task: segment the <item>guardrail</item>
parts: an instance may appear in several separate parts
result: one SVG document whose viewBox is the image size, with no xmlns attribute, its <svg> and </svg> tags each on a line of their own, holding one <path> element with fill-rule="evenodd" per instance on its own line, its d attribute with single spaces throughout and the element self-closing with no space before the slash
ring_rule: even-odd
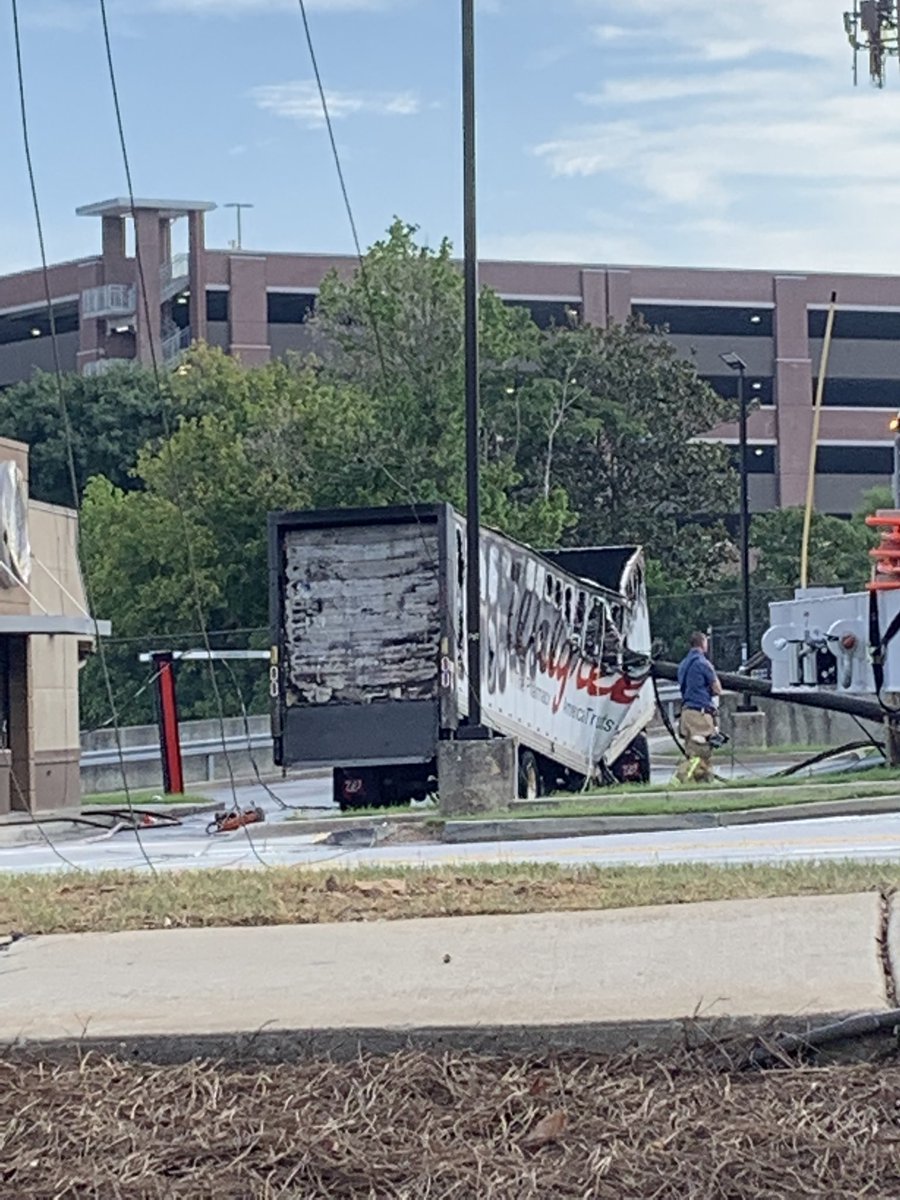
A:
<svg viewBox="0 0 900 1200">
<path fill-rule="evenodd" d="M 273 769 L 271 733 L 267 730 L 260 732 L 251 731 L 249 741 L 246 733 L 230 734 L 223 739 L 219 737 L 182 741 L 181 750 L 185 781 L 191 784 L 204 784 L 228 778 L 230 772 L 251 779 L 255 773 L 254 766 L 263 774 L 271 773 Z M 86 749 L 81 751 L 81 771 L 82 793 L 87 794 L 121 791 L 123 785 L 122 777 L 123 767 L 130 789 L 162 789 L 162 765 L 160 748 L 157 743 L 122 747 L 121 755 L 115 746 L 98 749 Z"/>
<path fill-rule="evenodd" d="M 210 782 L 227 776 L 229 766 L 249 775 L 253 773 L 253 758 L 262 772 L 273 770 L 271 733 L 267 727 L 250 731 L 249 740 L 246 732 L 227 733 L 224 740 L 219 736 L 211 736 L 195 740 L 183 733 L 181 747 L 186 779 L 191 783 Z M 148 742 L 138 745 L 123 745 L 121 755 L 115 745 L 94 749 L 83 749 L 81 753 L 82 786 L 85 793 L 121 790 L 121 770 L 124 763 L 130 786 L 137 788 L 161 787 L 162 773 L 159 743 Z M 676 685 L 659 681 L 658 688 L 660 702 L 668 709 L 670 720 L 675 721 L 675 706 L 680 703 L 680 692 Z"/>
<path fill-rule="evenodd" d="M 162 340 L 161 347 L 163 361 L 168 365 L 173 365 L 185 349 L 190 347 L 192 339 L 190 327 L 177 330 Z"/>
<path fill-rule="evenodd" d="M 181 747 L 182 758 L 216 755 L 221 753 L 262 749 L 271 747 L 271 734 L 255 734 L 251 732 L 250 739 L 245 735 L 228 736 L 224 739 L 216 738 L 193 742 L 184 742 Z M 117 748 L 81 751 L 81 763 L 83 767 L 95 767 L 115 765 L 123 760 L 127 763 L 148 762 L 159 762 L 161 752 L 158 744 L 122 748 L 121 757 Z"/>
<path fill-rule="evenodd" d="M 108 283 L 87 289 L 81 293 L 81 312 L 83 317 L 99 318 L 114 316 L 129 316 L 136 312 L 136 289 L 134 284 Z"/>
<path fill-rule="evenodd" d="M 184 286 L 188 279 L 189 273 L 189 254 L 181 252 L 172 256 L 171 260 L 162 264 L 159 271 L 161 292 L 161 299 L 165 300 Z"/>
</svg>

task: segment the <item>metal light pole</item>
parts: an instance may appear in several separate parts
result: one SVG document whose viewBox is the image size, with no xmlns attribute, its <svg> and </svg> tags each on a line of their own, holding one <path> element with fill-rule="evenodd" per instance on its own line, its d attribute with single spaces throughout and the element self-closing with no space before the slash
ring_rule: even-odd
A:
<svg viewBox="0 0 900 1200">
<path fill-rule="evenodd" d="M 739 413 L 740 479 L 740 536 L 743 613 L 742 668 L 746 668 L 749 657 L 751 636 L 750 609 L 748 458 L 747 433 L 747 408 L 745 386 L 746 363 L 734 352 L 720 355 L 725 365 L 738 373 L 737 385 Z M 741 711 L 752 711 L 753 707 L 749 694 L 744 693 L 740 707 Z"/>
<path fill-rule="evenodd" d="M 892 496 L 894 508 L 900 511 L 900 412 L 890 422 L 889 427 L 894 436 L 893 448 Z"/>
<path fill-rule="evenodd" d="M 464 228 L 465 374 L 467 527 L 466 556 L 466 608 L 468 633 L 467 662 L 468 684 L 468 721 L 463 735 L 469 737 L 488 736 L 481 724 L 481 649 L 480 604 L 481 582 L 480 555 L 480 478 L 479 465 L 480 417 L 478 336 L 479 332 L 476 183 L 475 37 L 474 0 L 462 0 L 462 56 Z"/>
<path fill-rule="evenodd" d="M 241 250 L 242 246 L 242 210 L 254 207 L 253 203 L 239 202 L 226 203 L 223 207 L 228 208 L 232 208 L 236 210 L 236 225 L 237 229 L 236 248 Z"/>
</svg>

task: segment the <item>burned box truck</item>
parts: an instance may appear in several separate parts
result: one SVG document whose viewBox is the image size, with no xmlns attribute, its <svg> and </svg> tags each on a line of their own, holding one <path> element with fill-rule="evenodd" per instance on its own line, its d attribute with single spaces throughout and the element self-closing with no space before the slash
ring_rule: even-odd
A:
<svg viewBox="0 0 900 1200">
<path fill-rule="evenodd" d="M 436 759 L 439 740 L 454 737 L 467 715 L 466 520 L 446 504 L 420 506 L 278 513 L 270 515 L 270 609 L 273 634 L 271 684 L 274 760 L 284 767 L 332 768 L 336 800 L 343 809 L 420 799 L 437 790 Z M 642 552 L 634 546 L 537 552 L 486 527 L 481 534 L 482 723 L 493 733 L 518 740 L 520 794 L 530 797 L 599 780 L 649 778 L 649 759 L 644 731 L 655 712 L 650 670 L 650 635 Z"/>
</svg>

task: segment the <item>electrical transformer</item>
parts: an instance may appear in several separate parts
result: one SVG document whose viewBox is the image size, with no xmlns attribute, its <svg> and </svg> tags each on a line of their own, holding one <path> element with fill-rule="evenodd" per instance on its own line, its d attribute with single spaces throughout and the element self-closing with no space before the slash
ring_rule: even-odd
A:
<svg viewBox="0 0 900 1200">
<path fill-rule="evenodd" d="M 868 518 L 868 524 L 881 530 L 881 545 L 869 553 L 874 561 L 873 577 L 866 591 L 846 594 L 842 588 L 798 588 L 793 599 L 770 603 L 770 626 L 762 640 L 762 649 L 771 661 L 772 693 L 787 693 L 811 690 L 882 698 L 882 693 L 900 693 L 900 512 L 890 511 Z"/>
</svg>

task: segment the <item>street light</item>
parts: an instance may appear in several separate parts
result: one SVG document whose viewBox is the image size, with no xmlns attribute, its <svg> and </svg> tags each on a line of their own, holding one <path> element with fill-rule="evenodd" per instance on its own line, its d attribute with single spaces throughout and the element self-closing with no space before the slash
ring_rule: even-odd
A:
<svg viewBox="0 0 900 1200">
<path fill-rule="evenodd" d="M 237 231 L 236 246 L 237 250 L 242 248 L 242 221 L 241 214 L 243 209 L 249 209 L 255 206 L 251 203 L 243 202 L 230 202 L 223 205 L 226 208 L 231 208 L 236 210 L 236 225 Z"/>
<path fill-rule="evenodd" d="M 740 476 L 740 528 L 743 605 L 743 621 L 742 668 L 746 669 L 750 647 L 750 597 L 749 574 L 749 521 L 747 431 L 747 409 L 745 391 L 745 374 L 748 366 L 735 352 L 720 354 L 721 361 L 738 375 L 737 381 L 739 414 Z M 744 694 L 740 707 L 741 711 L 752 711 L 753 707 L 749 695 Z"/>
</svg>

